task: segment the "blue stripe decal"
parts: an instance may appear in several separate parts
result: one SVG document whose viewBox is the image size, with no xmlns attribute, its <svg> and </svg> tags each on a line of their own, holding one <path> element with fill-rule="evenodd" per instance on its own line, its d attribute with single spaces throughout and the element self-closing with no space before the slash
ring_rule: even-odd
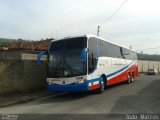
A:
<svg viewBox="0 0 160 120">
<path fill-rule="evenodd" d="M 106 75 L 106 77 L 110 77 L 115 75 L 116 74 L 117 74 L 122 71 L 129 67 L 134 61 L 132 62 L 126 66 L 117 71 L 114 72 L 110 74 Z M 99 81 L 100 77 L 97 78 L 87 81 L 90 83 L 91 82 Z M 99 75 L 101 76 L 103 74 Z"/>
<path fill-rule="evenodd" d="M 124 67 L 117 71 L 110 74 L 106 75 L 106 77 L 110 77 L 116 74 L 117 74 L 122 71 L 129 67 L 134 61 L 132 62 L 128 65 Z"/>
<path fill-rule="evenodd" d="M 100 78 L 94 78 L 96 79 L 92 79 L 88 81 L 88 83 L 93 82 L 99 81 Z"/>
</svg>

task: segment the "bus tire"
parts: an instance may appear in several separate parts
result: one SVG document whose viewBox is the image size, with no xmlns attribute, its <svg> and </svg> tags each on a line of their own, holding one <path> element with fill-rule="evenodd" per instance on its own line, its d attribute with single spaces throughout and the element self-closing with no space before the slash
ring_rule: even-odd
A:
<svg viewBox="0 0 160 120">
<path fill-rule="evenodd" d="M 132 73 L 131 78 L 131 83 L 134 82 L 134 73 Z"/>
<path fill-rule="evenodd" d="M 105 87 L 104 82 L 104 77 L 101 77 L 99 82 L 100 88 L 99 86 L 98 92 L 99 94 L 103 93 Z"/>
<path fill-rule="evenodd" d="M 128 75 L 127 84 L 130 84 L 131 82 L 131 78 L 132 80 L 131 75 L 129 72 Z"/>
</svg>

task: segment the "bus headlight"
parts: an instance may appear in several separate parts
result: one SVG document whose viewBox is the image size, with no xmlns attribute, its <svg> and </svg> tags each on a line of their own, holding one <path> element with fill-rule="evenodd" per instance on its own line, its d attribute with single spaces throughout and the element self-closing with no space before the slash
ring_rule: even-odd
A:
<svg viewBox="0 0 160 120">
<path fill-rule="evenodd" d="M 48 85 L 51 85 L 51 82 L 48 82 Z"/>
<path fill-rule="evenodd" d="M 87 81 L 86 79 L 82 80 L 79 80 L 79 83 L 83 83 Z"/>
</svg>

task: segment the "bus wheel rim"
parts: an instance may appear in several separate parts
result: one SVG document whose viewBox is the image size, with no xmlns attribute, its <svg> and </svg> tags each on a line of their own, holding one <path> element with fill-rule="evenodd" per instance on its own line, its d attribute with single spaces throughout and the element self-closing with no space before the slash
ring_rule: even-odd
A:
<svg viewBox="0 0 160 120">
<path fill-rule="evenodd" d="M 104 91 L 104 82 L 102 77 L 101 82 L 101 90 Z"/>
</svg>

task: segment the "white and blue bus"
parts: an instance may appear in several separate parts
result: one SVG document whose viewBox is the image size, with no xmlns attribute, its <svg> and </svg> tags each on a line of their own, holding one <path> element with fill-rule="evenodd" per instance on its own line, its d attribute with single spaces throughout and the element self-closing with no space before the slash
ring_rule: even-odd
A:
<svg viewBox="0 0 160 120">
<path fill-rule="evenodd" d="M 92 35 L 83 35 L 85 36 L 71 37 L 52 41 L 48 51 L 47 64 L 47 78 L 48 89 L 51 91 L 75 92 L 97 90 L 101 94 L 104 90 L 105 86 L 107 86 L 124 81 L 131 83 L 138 74 L 138 69 L 137 56 L 136 52 L 132 50 L 122 46 L 118 45 L 96 36 Z"/>
</svg>

